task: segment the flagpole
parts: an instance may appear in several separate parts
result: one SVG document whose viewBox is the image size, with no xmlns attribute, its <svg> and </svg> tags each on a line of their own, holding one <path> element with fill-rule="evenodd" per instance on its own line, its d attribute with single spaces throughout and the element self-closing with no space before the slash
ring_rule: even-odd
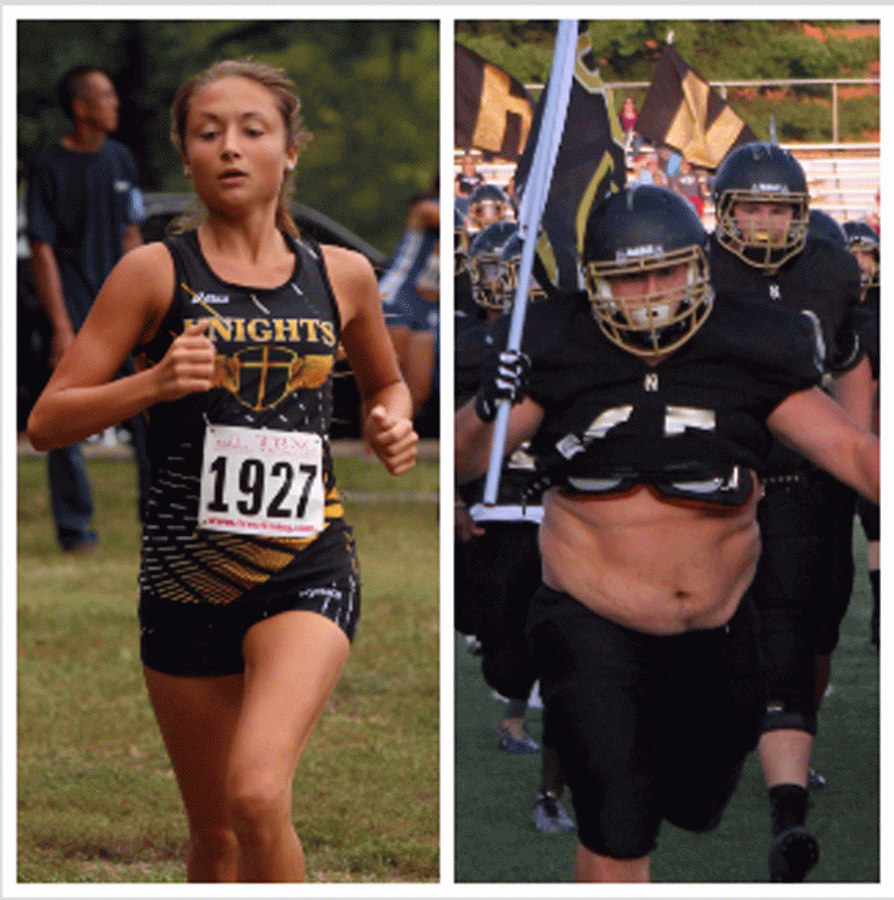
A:
<svg viewBox="0 0 894 900">
<path fill-rule="evenodd" d="M 561 20 L 558 26 L 557 37 L 540 127 L 530 172 L 525 184 L 519 212 L 519 231 L 523 240 L 518 282 L 510 318 L 510 325 L 506 349 L 515 351 L 520 348 L 539 227 L 548 196 L 555 161 L 563 133 L 576 57 L 577 39 L 577 20 Z M 493 505 L 496 501 L 506 441 L 511 404 L 507 401 L 501 401 L 498 407 L 483 495 L 484 505 Z"/>
</svg>

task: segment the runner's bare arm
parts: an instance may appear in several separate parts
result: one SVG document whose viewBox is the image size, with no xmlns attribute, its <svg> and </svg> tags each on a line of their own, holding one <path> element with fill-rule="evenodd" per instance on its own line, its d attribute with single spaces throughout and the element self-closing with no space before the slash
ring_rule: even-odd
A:
<svg viewBox="0 0 894 900">
<path fill-rule="evenodd" d="M 205 324 L 189 329 L 175 341 L 162 361 L 154 368 L 118 379 L 114 378 L 134 348 L 155 334 L 172 300 L 174 291 L 174 271 L 170 254 L 162 244 L 154 243 L 132 249 L 117 264 L 103 286 L 84 325 L 60 361 L 28 418 L 28 435 L 36 449 L 43 450 L 75 443 L 133 416 L 155 403 L 209 388 L 213 364 L 213 344 L 204 335 Z"/>
<path fill-rule="evenodd" d="M 415 463 L 418 436 L 412 426 L 412 399 L 400 372 L 392 342 L 385 326 L 377 284 L 371 265 L 362 255 L 346 249 L 327 245 L 323 247 L 327 270 L 339 307 L 342 322 L 341 341 L 354 375 L 363 404 L 364 436 L 391 474 L 400 474 L 412 468 Z"/>
</svg>

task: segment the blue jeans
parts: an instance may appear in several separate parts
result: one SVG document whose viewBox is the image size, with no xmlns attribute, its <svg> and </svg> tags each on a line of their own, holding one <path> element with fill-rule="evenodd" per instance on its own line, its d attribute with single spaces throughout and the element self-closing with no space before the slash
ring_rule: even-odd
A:
<svg viewBox="0 0 894 900">
<path fill-rule="evenodd" d="M 96 542 L 99 538 L 88 526 L 94 514 L 94 502 L 80 443 L 48 451 L 47 466 L 51 504 L 59 545 L 66 551 L 85 542 Z M 137 467 L 138 487 L 138 516 L 142 522 L 149 482 L 149 463 L 146 447 L 146 434 L 145 423 L 140 415 L 122 423 L 130 432 Z"/>
<path fill-rule="evenodd" d="M 59 543 L 63 550 L 69 550 L 84 542 L 96 542 L 97 535 L 87 527 L 93 517 L 94 505 L 80 443 L 48 451 L 47 466 L 52 510 Z"/>
</svg>

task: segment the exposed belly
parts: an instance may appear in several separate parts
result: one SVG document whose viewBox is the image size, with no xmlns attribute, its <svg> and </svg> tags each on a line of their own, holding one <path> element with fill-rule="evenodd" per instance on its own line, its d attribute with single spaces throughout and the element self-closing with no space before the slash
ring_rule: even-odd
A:
<svg viewBox="0 0 894 900">
<path fill-rule="evenodd" d="M 545 584 L 569 594 L 595 612 L 620 625 L 651 634 L 675 634 L 690 630 L 720 627 L 730 620 L 752 579 L 760 550 L 760 536 L 754 513 L 760 495 L 756 489 L 746 505 L 730 513 L 691 508 L 662 501 L 643 486 L 629 495 L 596 499 L 568 497 L 551 490 L 544 499 L 544 516 L 539 537 Z"/>
</svg>

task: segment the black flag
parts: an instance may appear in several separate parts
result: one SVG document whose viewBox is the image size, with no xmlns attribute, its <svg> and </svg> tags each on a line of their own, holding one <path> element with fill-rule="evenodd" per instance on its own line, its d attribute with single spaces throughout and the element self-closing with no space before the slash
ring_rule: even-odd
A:
<svg viewBox="0 0 894 900">
<path fill-rule="evenodd" d="M 570 290 L 579 289 L 579 263 L 587 217 L 594 202 L 624 186 L 626 178 L 623 137 L 617 117 L 609 113 L 609 105 L 593 52 L 587 21 L 579 21 L 575 64 L 564 130 L 553 172 L 551 186 L 541 224 L 549 244 L 538 242 L 538 252 L 548 269 L 554 268 L 554 275 L 560 287 Z M 545 89 L 536 108 L 530 136 L 516 174 L 516 184 L 522 191 L 530 169 L 542 114 L 542 104 L 546 94 Z"/>
<path fill-rule="evenodd" d="M 637 121 L 636 130 L 641 136 L 655 146 L 666 144 L 672 147 L 693 164 L 714 170 L 730 150 L 738 146 L 758 139 L 754 133 L 698 72 L 683 60 L 672 45 L 666 43 L 654 70 L 652 80 Z"/>
<path fill-rule="evenodd" d="M 508 73 L 459 44 L 455 44 L 455 78 L 454 147 L 458 149 L 477 149 L 490 152 L 508 161 L 518 160 L 527 139 L 532 119 L 532 103 L 523 85 Z"/>
</svg>

